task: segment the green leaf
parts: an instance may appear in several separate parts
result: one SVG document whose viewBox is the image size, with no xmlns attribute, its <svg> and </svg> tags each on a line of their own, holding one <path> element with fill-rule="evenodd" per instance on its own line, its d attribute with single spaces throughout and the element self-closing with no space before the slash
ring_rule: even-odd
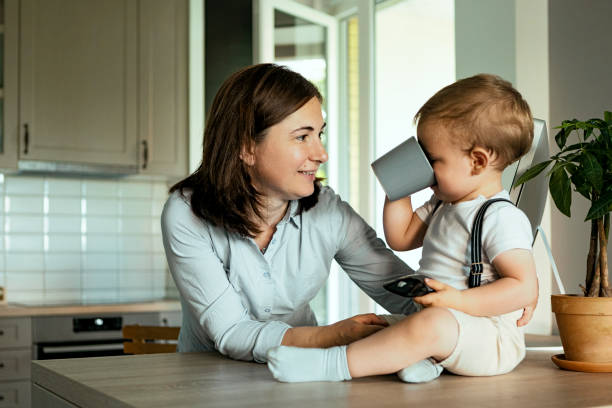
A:
<svg viewBox="0 0 612 408">
<path fill-rule="evenodd" d="M 584 152 L 584 153 L 580 158 L 581 165 L 581 169 L 585 177 L 589 182 L 593 186 L 597 192 L 601 191 L 603 183 L 603 170 L 601 166 L 593 155 L 588 152 Z"/>
<path fill-rule="evenodd" d="M 570 180 L 576 189 L 576 191 L 589 200 L 591 199 L 591 189 L 587 182 L 586 178 L 584 176 L 581 172 L 577 172 L 570 177 Z"/>
<path fill-rule="evenodd" d="M 553 160 L 548 160 L 537 164 L 533 166 L 524 172 L 514 184 L 513 187 L 520 185 L 531 179 L 535 177 L 545 169 Z"/>
<path fill-rule="evenodd" d="M 587 143 L 579 142 L 581 143 L 576 143 L 568 146 L 563 149 L 563 153 L 571 151 L 576 150 L 583 148 L 586 144 Z"/>
<path fill-rule="evenodd" d="M 566 132 L 566 128 L 562 128 L 555 136 L 555 140 L 558 147 L 562 150 L 565 145 L 567 140 L 567 138 L 570 132 Z"/>
<path fill-rule="evenodd" d="M 554 202 L 558 209 L 566 216 L 571 217 L 571 213 L 570 209 L 571 205 L 571 186 L 570 181 L 564 168 L 560 167 L 553 171 L 549 183 L 549 189 Z"/>
<path fill-rule="evenodd" d="M 608 111 L 604 111 L 604 120 L 610 125 L 612 125 L 612 112 Z"/>
<path fill-rule="evenodd" d="M 610 207 L 612 204 L 612 191 L 608 191 L 601 196 L 597 201 L 593 202 L 591 207 L 584 221 L 601 218 L 605 215 L 610 212 Z"/>
</svg>

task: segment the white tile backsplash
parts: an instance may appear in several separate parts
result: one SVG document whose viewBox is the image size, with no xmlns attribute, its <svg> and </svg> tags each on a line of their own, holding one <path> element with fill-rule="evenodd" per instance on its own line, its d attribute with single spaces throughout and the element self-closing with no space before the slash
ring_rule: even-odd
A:
<svg viewBox="0 0 612 408">
<path fill-rule="evenodd" d="M 126 234 L 120 236 L 118 240 L 119 250 L 122 253 L 131 253 L 135 252 L 146 253 L 148 257 L 151 252 L 153 252 L 153 248 L 151 236 L 133 235 L 124 235 Z"/>
<path fill-rule="evenodd" d="M 5 253 L 6 267 L 6 271 L 10 276 L 13 272 L 30 271 L 44 271 L 44 260 L 43 253 L 21 253 L 8 251 Z"/>
<path fill-rule="evenodd" d="M 135 301 L 163 297 L 168 289 L 167 266 L 161 240 L 160 217 L 167 195 L 168 185 L 161 180 L 104 179 L 21 176 L 0 174 L 0 285 L 6 286 L 8 300 L 12 302 L 47 303 Z M 176 291 L 170 281 L 170 291 L 174 296 Z"/>
<path fill-rule="evenodd" d="M 76 214 L 80 214 L 81 210 L 81 197 L 48 197 L 48 214 L 63 214 L 67 215 Z"/>
<path fill-rule="evenodd" d="M 82 189 L 80 180 L 64 179 L 47 179 L 46 182 L 46 190 L 49 196 L 66 196 L 79 197 L 80 199 Z"/>
<path fill-rule="evenodd" d="M 87 233 L 119 233 L 119 218 L 115 217 L 107 216 L 104 217 L 100 216 L 88 216 L 85 218 L 86 230 Z"/>
<path fill-rule="evenodd" d="M 38 290 L 42 290 L 44 287 L 44 275 L 42 271 L 20 271 L 17 273 L 13 273 L 9 272 L 7 276 L 7 288 L 11 291 L 28 290 L 26 291 Z"/>
<path fill-rule="evenodd" d="M 5 192 L 7 195 L 20 194 L 30 194 L 42 196 L 44 193 L 44 178 L 34 177 L 21 177 L 5 176 Z"/>
<path fill-rule="evenodd" d="M 43 205 L 43 196 L 21 196 L 16 195 L 5 198 L 5 213 L 12 214 L 42 214 L 44 206 Z"/>
<path fill-rule="evenodd" d="M 120 207 L 120 212 L 122 216 L 152 216 L 152 207 L 150 199 L 122 199 Z"/>
<path fill-rule="evenodd" d="M 82 257 L 80 252 L 76 252 L 74 253 L 46 253 L 44 256 L 44 263 L 46 271 L 81 271 L 81 257 Z"/>
<path fill-rule="evenodd" d="M 81 277 L 80 271 L 60 272 L 52 272 L 48 271 L 44 273 L 45 286 L 45 290 L 56 290 L 81 289 Z"/>
<path fill-rule="evenodd" d="M 121 197 L 140 198 L 151 198 L 153 189 L 151 183 L 139 182 L 127 182 L 119 185 L 119 194 Z"/>
<path fill-rule="evenodd" d="M 121 247 L 117 245 L 123 237 L 118 239 L 117 235 L 113 234 L 87 234 L 86 237 L 86 246 L 85 251 L 89 253 L 102 252 L 115 252 Z M 149 239 L 149 237 L 139 237 L 145 239 Z"/>
<path fill-rule="evenodd" d="M 10 233 L 38 233 L 42 234 L 44 231 L 44 224 L 42 215 L 5 215 L 5 232 Z"/>
<path fill-rule="evenodd" d="M 6 251 L 10 253 L 19 252 L 43 252 L 44 248 L 44 238 L 42 234 L 5 234 L 5 241 Z"/>
<path fill-rule="evenodd" d="M 68 233 L 81 234 L 81 217 L 73 215 L 50 215 L 45 219 L 47 219 L 48 233 Z"/>
<path fill-rule="evenodd" d="M 119 189 L 118 187 L 118 183 L 114 181 L 108 181 L 88 180 L 83 182 L 82 188 L 83 196 L 88 197 L 104 197 L 117 198 Z"/>
<path fill-rule="evenodd" d="M 119 214 L 119 204 L 117 199 L 105 198 L 88 198 L 86 201 L 86 215 L 113 215 L 115 216 Z"/>
<path fill-rule="evenodd" d="M 108 270 L 106 271 L 87 271 L 82 273 L 82 283 L 84 290 L 114 289 L 117 289 L 119 284 L 118 275 L 119 272 L 116 270 Z"/>
</svg>

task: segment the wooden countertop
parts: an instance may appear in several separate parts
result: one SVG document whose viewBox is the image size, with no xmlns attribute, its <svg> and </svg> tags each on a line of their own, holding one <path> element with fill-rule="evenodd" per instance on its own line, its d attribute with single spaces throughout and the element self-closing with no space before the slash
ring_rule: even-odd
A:
<svg viewBox="0 0 612 408">
<path fill-rule="evenodd" d="M 214 353 L 182 353 L 78 359 L 38 361 L 32 363 L 32 382 L 79 407 L 205 407 L 261 407 L 265 408 L 326 407 L 393 407 L 398 406 L 445 407 L 556 407 L 560 406 L 585 407 L 612 404 L 612 374 L 593 374 L 559 370 L 549 359 L 554 352 L 529 350 L 526 359 L 512 373 L 494 377 L 465 377 L 443 374 L 438 380 L 425 384 L 405 384 L 393 375 L 364 378 L 343 383 L 328 383 L 324 382 L 289 384 L 276 382 L 263 364 L 233 361 Z"/>
<path fill-rule="evenodd" d="M 181 310 L 180 300 L 160 300 L 158 301 L 127 303 L 99 304 L 77 305 L 58 305 L 32 306 L 8 304 L 0 306 L 0 318 L 7 317 L 27 317 L 63 315 L 109 314 L 116 313 L 162 312 L 163 311 L 177 311 Z"/>
</svg>

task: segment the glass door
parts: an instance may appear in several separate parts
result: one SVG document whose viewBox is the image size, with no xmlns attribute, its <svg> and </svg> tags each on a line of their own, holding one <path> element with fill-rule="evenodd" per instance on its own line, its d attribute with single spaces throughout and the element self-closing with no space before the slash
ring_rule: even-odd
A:
<svg viewBox="0 0 612 408">
<path fill-rule="evenodd" d="M 324 183 L 336 188 L 338 184 L 338 175 L 336 162 L 337 150 L 338 109 L 337 94 L 337 21 L 334 17 L 291 0 L 260 0 L 254 2 L 254 35 L 254 59 L 255 63 L 271 62 L 286 66 L 302 75 L 317 86 L 323 97 L 323 114 L 327 124 L 323 141 L 331 159 L 319 169 L 318 176 L 327 179 Z"/>
<path fill-rule="evenodd" d="M 297 72 L 316 85 L 323 97 L 323 116 L 327 124 L 323 139 L 324 144 L 330 159 L 319 168 L 317 176 L 325 178 L 324 184 L 329 185 L 337 191 L 339 183 L 338 168 L 338 102 L 337 43 L 338 21 L 334 17 L 291 0 L 255 0 L 254 5 L 254 63 L 270 62 L 285 66 Z M 320 324 L 326 324 L 340 319 L 336 301 L 331 299 L 338 299 L 338 266 L 334 263 L 331 270 L 331 275 L 326 284 L 310 304 Z"/>
</svg>

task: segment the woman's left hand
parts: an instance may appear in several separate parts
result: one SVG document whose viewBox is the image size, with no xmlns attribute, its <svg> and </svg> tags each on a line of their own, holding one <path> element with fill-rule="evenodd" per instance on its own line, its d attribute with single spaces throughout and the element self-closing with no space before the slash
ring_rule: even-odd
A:
<svg viewBox="0 0 612 408">
<path fill-rule="evenodd" d="M 432 289 L 436 291 L 427 295 L 413 298 L 415 302 L 427 307 L 433 306 L 451 308 L 461 310 L 462 296 L 462 291 L 458 290 L 453 287 L 427 277 L 424 282 Z"/>
</svg>

